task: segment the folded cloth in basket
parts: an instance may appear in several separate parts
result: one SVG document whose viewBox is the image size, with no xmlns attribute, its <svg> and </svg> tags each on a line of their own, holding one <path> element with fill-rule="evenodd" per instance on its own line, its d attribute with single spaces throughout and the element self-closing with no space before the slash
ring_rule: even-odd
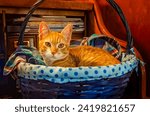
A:
<svg viewBox="0 0 150 116">
<path fill-rule="evenodd" d="M 20 62 L 26 62 L 34 64 L 42 65 L 46 65 L 45 64 L 40 54 L 36 48 L 34 47 L 27 47 L 23 45 L 20 45 L 16 50 L 9 58 L 4 67 L 3 75 L 7 75 L 11 73 L 11 72 L 15 70 Z"/>
</svg>

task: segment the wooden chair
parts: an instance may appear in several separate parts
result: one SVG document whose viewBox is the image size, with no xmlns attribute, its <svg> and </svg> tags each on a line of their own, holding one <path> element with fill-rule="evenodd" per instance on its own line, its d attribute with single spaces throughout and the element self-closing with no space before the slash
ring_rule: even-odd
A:
<svg viewBox="0 0 150 116">
<path fill-rule="evenodd" d="M 109 32 L 105 25 L 103 20 L 101 11 L 97 2 L 97 0 L 93 0 L 94 8 L 94 14 L 96 15 L 94 15 L 96 22 L 97 26 L 96 24 L 97 27 L 94 27 L 98 29 L 97 31 L 101 34 L 104 34 L 114 38 L 116 40 L 117 40 L 122 47 L 124 49 L 122 49 L 123 51 L 126 47 L 127 42 L 123 40 L 120 40 L 122 39 L 116 37 Z M 141 98 L 147 98 L 146 95 L 146 71 L 145 66 L 140 65 L 141 75 L 141 89 L 140 87 L 141 93 L 140 91 L 141 95 Z M 143 60 L 143 59 L 141 55 L 138 50 L 134 47 L 135 52 L 138 59 L 139 58 L 142 62 Z"/>
</svg>

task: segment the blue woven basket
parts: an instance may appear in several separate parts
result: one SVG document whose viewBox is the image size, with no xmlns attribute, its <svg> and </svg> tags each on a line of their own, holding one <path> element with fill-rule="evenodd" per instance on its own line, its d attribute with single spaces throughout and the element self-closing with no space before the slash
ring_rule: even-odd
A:
<svg viewBox="0 0 150 116">
<path fill-rule="evenodd" d="M 88 39 L 87 44 L 99 47 L 99 40 L 104 40 L 108 42 L 113 47 L 118 50 L 117 54 L 114 54 L 114 56 L 120 59 L 122 63 L 115 65 L 104 66 L 94 67 L 78 67 L 74 68 L 68 67 L 67 68 L 61 67 L 54 67 L 41 65 L 37 65 L 29 63 L 25 63 L 21 62 L 18 66 L 17 73 L 18 71 L 18 77 L 20 77 L 20 82 L 23 98 L 64 98 L 62 99 L 69 98 L 73 98 L 77 99 L 82 98 L 121 98 L 125 89 L 127 85 L 132 72 L 137 66 L 138 65 L 138 61 L 135 55 L 133 54 L 132 49 L 132 45 L 133 45 L 131 33 L 124 16 L 119 6 L 112 0 L 108 0 L 108 1 L 118 13 L 122 20 L 127 32 L 127 46 L 126 53 L 121 53 L 120 50 L 120 45 L 113 39 L 107 36 L 92 36 L 92 37 Z M 19 43 L 21 45 L 23 44 L 23 40 L 24 30 L 27 23 L 31 15 L 34 11 L 43 1 L 44 0 L 38 0 L 31 8 L 25 19 L 25 20 L 22 26 L 22 31 L 20 32 Z"/>
</svg>

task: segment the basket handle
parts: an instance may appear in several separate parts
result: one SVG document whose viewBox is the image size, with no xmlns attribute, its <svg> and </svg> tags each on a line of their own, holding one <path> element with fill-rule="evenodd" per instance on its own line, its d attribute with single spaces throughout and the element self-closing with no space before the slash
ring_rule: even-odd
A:
<svg viewBox="0 0 150 116">
<path fill-rule="evenodd" d="M 26 16 L 21 26 L 21 28 L 18 41 L 18 45 L 24 45 L 23 41 L 24 35 L 24 33 L 25 29 L 30 17 L 31 17 L 33 13 L 42 2 L 44 2 L 44 0 L 37 0 L 37 2 L 33 4 Z"/>
<path fill-rule="evenodd" d="M 130 50 L 133 46 L 133 40 L 129 26 L 125 17 L 121 9 L 118 5 L 114 0 L 106 0 L 115 10 L 118 14 L 119 15 L 122 22 L 125 27 L 125 28 L 127 35 L 127 43 L 126 50 L 126 54 L 130 54 Z"/>
</svg>

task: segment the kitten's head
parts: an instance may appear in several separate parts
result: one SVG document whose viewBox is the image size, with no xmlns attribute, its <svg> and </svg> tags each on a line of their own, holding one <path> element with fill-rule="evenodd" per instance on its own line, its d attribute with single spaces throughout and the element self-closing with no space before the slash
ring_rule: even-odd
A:
<svg viewBox="0 0 150 116">
<path fill-rule="evenodd" d="M 61 31 L 61 33 L 56 32 L 52 31 L 49 29 L 47 24 L 45 23 L 47 22 L 41 22 L 39 26 L 39 50 L 41 54 L 45 60 L 50 60 L 48 61 L 47 62 L 51 61 L 49 62 L 53 63 L 52 62 L 63 59 L 68 56 L 69 52 L 70 40 L 71 40 L 72 32 L 72 26 L 73 25 L 69 24 Z"/>
</svg>

